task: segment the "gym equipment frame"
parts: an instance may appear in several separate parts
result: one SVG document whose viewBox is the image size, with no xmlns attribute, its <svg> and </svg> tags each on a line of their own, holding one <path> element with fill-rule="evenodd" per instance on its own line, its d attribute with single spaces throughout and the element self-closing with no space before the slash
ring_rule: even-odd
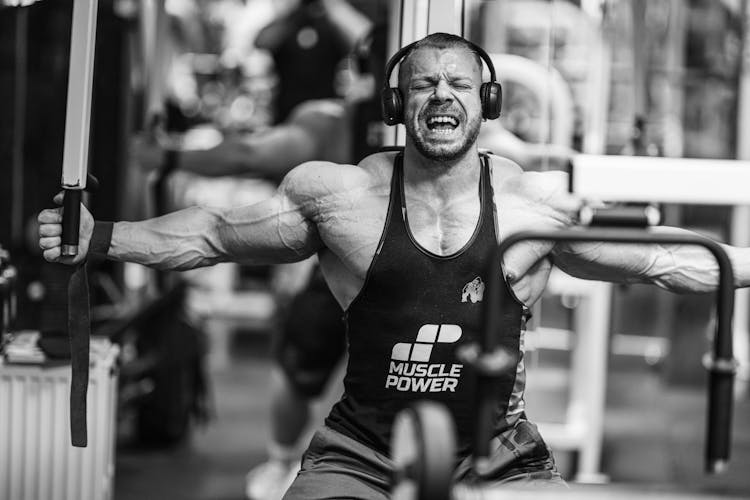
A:
<svg viewBox="0 0 750 500">
<path fill-rule="evenodd" d="M 477 410 L 473 442 L 473 465 L 480 474 L 489 464 L 492 418 L 497 403 L 493 393 L 493 379 L 506 371 L 512 359 L 499 344 L 500 309 L 497 305 L 504 280 L 497 270 L 501 268 L 502 258 L 507 250 L 521 241 L 542 240 L 561 242 L 604 242 L 628 244 L 681 244 L 701 246 L 711 252 L 719 265 L 719 284 L 716 302 L 716 332 L 711 353 L 703 360 L 709 375 L 705 454 L 705 471 L 710 474 L 723 473 L 729 465 L 734 376 L 737 366 L 733 357 L 732 334 L 732 319 L 734 304 L 734 276 L 731 261 L 719 243 L 699 235 L 664 234 L 634 227 L 652 223 L 648 210 L 639 215 L 631 212 L 591 214 L 591 225 L 618 224 L 611 227 L 590 227 L 551 231 L 524 231 L 510 235 L 494 249 L 487 262 L 488 281 L 483 302 L 484 331 L 480 342 L 465 347 L 463 353 L 474 353 L 464 357 L 464 362 L 472 365 L 477 374 L 476 406 Z M 425 409 L 419 402 L 397 416 L 393 439 L 411 441 L 411 448 L 393 454 L 396 468 L 394 492 L 406 497 L 405 490 L 417 498 L 434 498 L 434 485 L 446 485 L 446 461 L 427 456 L 428 451 L 453 449 L 454 436 L 445 437 L 443 433 L 429 432 L 431 425 L 427 417 L 436 413 L 436 408 Z M 448 428 L 443 421 L 448 417 L 445 410 L 436 427 L 444 430 Z M 410 489 L 402 486 L 399 482 L 412 482 Z M 423 443 L 425 436 L 429 436 L 430 443 Z M 451 498 L 449 489 L 444 498 Z"/>
<path fill-rule="evenodd" d="M 712 253 L 719 265 L 719 286 L 716 303 L 717 326 L 712 351 L 705 362 L 709 375 L 707 422 L 707 434 L 705 452 L 705 470 L 709 473 L 719 473 L 724 471 L 728 464 L 731 433 L 731 420 L 733 404 L 733 385 L 736 363 L 733 357 L 732 334 L 732 319 L 734 304 L 734 276 L 731 261 L 719 243 L 699 235 L 661 234 L 639 229 L 605 228 L 588 228 L 556 231 L 524 231 L 509 236 L 497 247 L 489 260 L 490 270 L 498 269 L 505 251 L 517 243 L 527 240 L 543 240 L 576 242 L 610 242 L 615 243 L 682 244 L 702 246 Z M 495 271 L 488 280 L 485 301 L 485 329 L 480 352 L 476 362 L 479 375 L 477 397 L 478 412 L 474 443 L 474 454 L 478 468 L 488 455 L 491 417 L 495 402 L 487 392 L 492 378 L 504 368 L 492 360 L 497 359 L 497 326 L 499 322 L 499 308 L 490 306 L 498 301 L 502 277 Z"/>
</svg>

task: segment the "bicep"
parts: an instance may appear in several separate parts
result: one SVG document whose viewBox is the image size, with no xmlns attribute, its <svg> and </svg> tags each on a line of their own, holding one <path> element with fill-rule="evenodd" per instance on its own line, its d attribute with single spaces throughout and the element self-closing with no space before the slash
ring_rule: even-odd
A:
<svg viewBox="0 0 750 500">
<path fill-rule="evenodd" d="M 302 260 L 316 253 L 322 246 L 315 224 L 305 215 L 301 207 L 291 201 L 285 192 L 280 189 L 273 197 L 257 204 L 222 210 L 217 228 L 216 239 L 227 259 L 240 262 L 257 264 L 294 262 Z"/>
</svg>

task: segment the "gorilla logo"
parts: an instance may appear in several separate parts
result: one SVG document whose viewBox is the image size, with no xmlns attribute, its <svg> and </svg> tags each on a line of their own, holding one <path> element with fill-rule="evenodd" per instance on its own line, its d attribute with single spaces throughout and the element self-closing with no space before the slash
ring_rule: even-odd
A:
<svg viewBox="0 0 750 500">
<path fill-rule="evenodd" d="M 470 301 L 473 303 L 481 302 L 482 300 L 485 286 L 480 277 L 477 277 L 463 287 L 462 292 L 461 301 L 466 302 Z"/>
</svg>

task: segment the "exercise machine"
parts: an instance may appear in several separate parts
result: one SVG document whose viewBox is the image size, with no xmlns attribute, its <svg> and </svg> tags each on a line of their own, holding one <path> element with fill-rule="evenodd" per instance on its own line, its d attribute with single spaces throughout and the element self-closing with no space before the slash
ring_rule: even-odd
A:
<svg viewBox="0 0 750 500">
<path fill-rule="evenodd" d="M 732 350 L 732 319 L 734 304 L 733 269 L 728 256 L 719 243 L 698 235 L 660 233 L 648 229 L 660 219 L 655 208 L 649 205 L 645 209 L 633 208 L 599 209 L 584 207 L 581 212 L 582 227 L 553 231 L 526 231 L 510 235 L 495 248 L 487 260 L 488 280 L 484 301 L 484 333 L 478 345 L 465 347 L 464 362 L 472 367 L 477 375 L 476 412 L 473 445 L 473 465 L 479 473 L 488 466 L 492 433 L 492 416 L 497 403 L 492 392 L 493 380 L 506 371 L 513 358 L 499 346 L 498 331 L 500 309 L 497 305 L 504 280 L 497 271 L 507 250 L 521 241 L 544 240 L 559 242 L 611 242 L 621 244 L 677 244 L 701 246 L 711 252 L 719 266 L 719 286 L 716 301 L 716 330 L 711 351 L 703 361 L 709 373 L 705 451 L 705 471 L 709 474 L 720 474 L 728 468 L 730 451 L 734 375 L 737 369 Z M 409 491 L 415 498 L 452 499 L 450 484 L 444 491 L 445 484 L 450 482 L 450 469 L 455 451 L 450 430 L 450 415 L 437 404 L 420 402 L 397 414 L 392 440 L 396 469 L 394 491 L 403 499 L 402 492 Z M 450 450 L 448 457 L 435 455 L 441 450 Z"/>
</svg>

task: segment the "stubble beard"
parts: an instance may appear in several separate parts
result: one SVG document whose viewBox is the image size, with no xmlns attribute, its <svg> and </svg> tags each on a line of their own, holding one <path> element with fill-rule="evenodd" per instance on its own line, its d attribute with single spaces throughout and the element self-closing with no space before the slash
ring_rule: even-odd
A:
<svg viewBox="0 0 750 500">
<path fill-rule="evenodd" d="M 418 152 L 427 159 L 443 163 L 458 159 L 464 156 L 476 142 L 481 128 L 481 118 L 477 117 L 467 123 L 463 141 L 456 143 L 447 144 L 443 143 L 433 143 L 426 139 L 419 133 L 414 122 L 410 121 L 405 124 L 407 135 L 411 140 Z"/>
</svg>

